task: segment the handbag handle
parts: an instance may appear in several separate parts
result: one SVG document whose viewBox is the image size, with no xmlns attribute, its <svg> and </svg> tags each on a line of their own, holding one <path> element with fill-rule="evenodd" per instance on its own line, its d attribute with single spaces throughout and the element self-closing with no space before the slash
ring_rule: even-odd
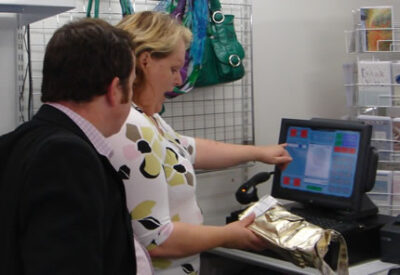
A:
<svg viewBox="0 0 400 275">
<path fill-rule="evenodd" d="M 94 6 L 94 18 L 98 18 L 99 16 L 99 12 L 100 0 L 94 0 L 95 1 Z M 88 2 L 87 8 L 86 17 L 91 17 L 91 11 L 93 4 L 93 0 L 90 0 Z"/>
<path fill-rule="evenodd" d="M 180 20 L 181 22 L 185 11 L 186 4 L 186 0 L 179 0 L 179 1 L 176 7 L 171 13 L 175 18 Z"/>
<path fill-rule="evenodd" d="M 221 11 L 221 4 L 219 0 L 209 0 L 209 8 L 211 12 Z"/>
<path fill-rule="evenodd" d="M 122 0 L 118 1 L 120 2 L 121 9 L 123 17 L 127 15 L 133 14 L 134 13 L 134 9 L 133 8 L 130 0 Z"/>
<path fill-rule="evenodd" d="M 209 0 L 209 6 L 210 16 L 212 21 L 217 24 L 221 23 L 225 20 L 225 16 L 224 15 L 221 11 L 221 4 L 219 0 Z"/>
</svg>

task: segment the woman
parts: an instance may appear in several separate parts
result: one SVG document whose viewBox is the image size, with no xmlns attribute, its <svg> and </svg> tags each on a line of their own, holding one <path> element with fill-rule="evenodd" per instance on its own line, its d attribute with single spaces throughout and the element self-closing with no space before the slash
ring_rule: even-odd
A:
<svg viewBox="0 0 400 275">
<path fill-rule="evenodd" d="M 114 155 L 110 159 L 116 169 L 124 176 L 128 207 L 131 212 L 134 231 L 140 241 L 148 250 L 152 258 L 153 265 L 157 274 L 199 274 L 199 258 L 198 253 L 219 246 L 242 249 L 264 249 L 266 243 L 245 227 L 254 220 L 254 216 L 223 226 L 201 226 L 203 219 L 195 198 L 196 179 L 194 169 L 212 169 L 228 167 L 247 161 L 260 161 L 285 167 L 291 159 L 283 145 L 261 147 L 227 144 L 204 139 L 195 138 L 179 135 L 158 115 L 165 99 L 164 93 L 182 84 L 180 69 L 184 66 L 185 52 L 191 41 L 191 32 L 166 14 L 147 11 L 125 17 L 117 26 L 131 33 L 136 46 L 136 78 L 134 85 L 133 107 L 123 129 L 110 140 L 114 147 Z"/>
</svg>

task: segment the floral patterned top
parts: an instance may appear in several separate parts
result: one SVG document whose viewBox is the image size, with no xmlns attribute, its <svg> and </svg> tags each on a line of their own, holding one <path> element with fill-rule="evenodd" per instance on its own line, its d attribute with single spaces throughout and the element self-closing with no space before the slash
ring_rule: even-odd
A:
<svg viewBox="0 0 400 275">
<path fill-rule="evenodd" d="M 196 180 L 193 165 L 195 158 L 195 139 L 177 134 L 158 114 L 153 115 L 153 119 L 141 111 L 139 107 L 133 106 L 125 123 L 119 133 L 109 138 L 110 143 L 114 150 L 110 160 L 114 167 L 124 179 L 128 208 L 131 214 L 134 232 L 139 241 L 149 250 L 163 243 L 169 236 L 173 229 L 172 221 L 180 221 L 193 224 L 200 224 L 204 221 L 195 196 Z M 156 274 L 180 275 L 199 274 L 200 259 L 199 255 L 177 259 L 156 258 L 151 260 Z M 156 122 L 161 132 L 157 129 Z"/>
</svg>

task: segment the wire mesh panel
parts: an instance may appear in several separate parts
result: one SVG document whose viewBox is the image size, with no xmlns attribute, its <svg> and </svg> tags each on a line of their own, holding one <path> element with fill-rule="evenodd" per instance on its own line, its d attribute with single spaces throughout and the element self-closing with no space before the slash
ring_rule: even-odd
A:
<svg viewBox="0 0 400 275">
<path fill-rule="evenodd" d="M 194 89 L 187 94 L 165 101 L 165 111 L 162 116 L 177 132 L 186 135 L 212 139 L 237 144 L 254 144 L 252 88 L 252 32 L 251 19 L 252 11 L 251 0 L 233 0 L 225 1 L 221 0 L 222 12 L 235 15 L 235 27 L 237 36 L 245 50 L 246 56 L 243 61 L 246 72 L 245 76 L 240 80 L 226 84 Z M 26 32 L 20 31 L 18 47 L 18 79 L 20 92 L 18 109 L 19 122 L 25 121 L 35 113 L 42 103 L 40 99 L 40 93 L 42 73 L 42 65 L 45 48 L 54 31 L 69 21 L 86 16 L 87 1 L 76 0 L 76 9 L 35 23 L 30 26 L 30 56 L 26 54 L 27 42 Z M 100 1 L 99 17 L 115 25 L 121 18 L 121 9 L 119 1 Z M 134 11 L 151 10 L 157 5 L 158 1 L 143 0 L 133 2 Z M 31 86 L 27 79 L 27 66 L 29 59 L 31 63 L 32 79 Z M 32 90 L 30 99 L 28 90 Z"/>
</svg>

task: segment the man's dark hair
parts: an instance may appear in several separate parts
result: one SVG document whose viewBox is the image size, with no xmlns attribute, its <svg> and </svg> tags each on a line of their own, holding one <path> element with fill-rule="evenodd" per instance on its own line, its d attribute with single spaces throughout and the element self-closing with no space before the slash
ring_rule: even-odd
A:
<svg viewBox="0 0 400 275">
<path fill-rule="evenodd" d="M 133 68 L 134 62 L 132 54 L 134 49 L 134 45 L 129 33 L 114 27 L 102 20 L 86 18 L 66 24 L 57 30 L 47 45 L 43 65 L 42 95 L 41 100 L 45 102 L 71 101 L 78 102 L 89 102 L 93 97 L 105 94 L 109 85 L 112 81 L 114 77 L 119 77 L 125 93 L 128 93 L 127 85 L 130 74 Z"/>
</svg>

